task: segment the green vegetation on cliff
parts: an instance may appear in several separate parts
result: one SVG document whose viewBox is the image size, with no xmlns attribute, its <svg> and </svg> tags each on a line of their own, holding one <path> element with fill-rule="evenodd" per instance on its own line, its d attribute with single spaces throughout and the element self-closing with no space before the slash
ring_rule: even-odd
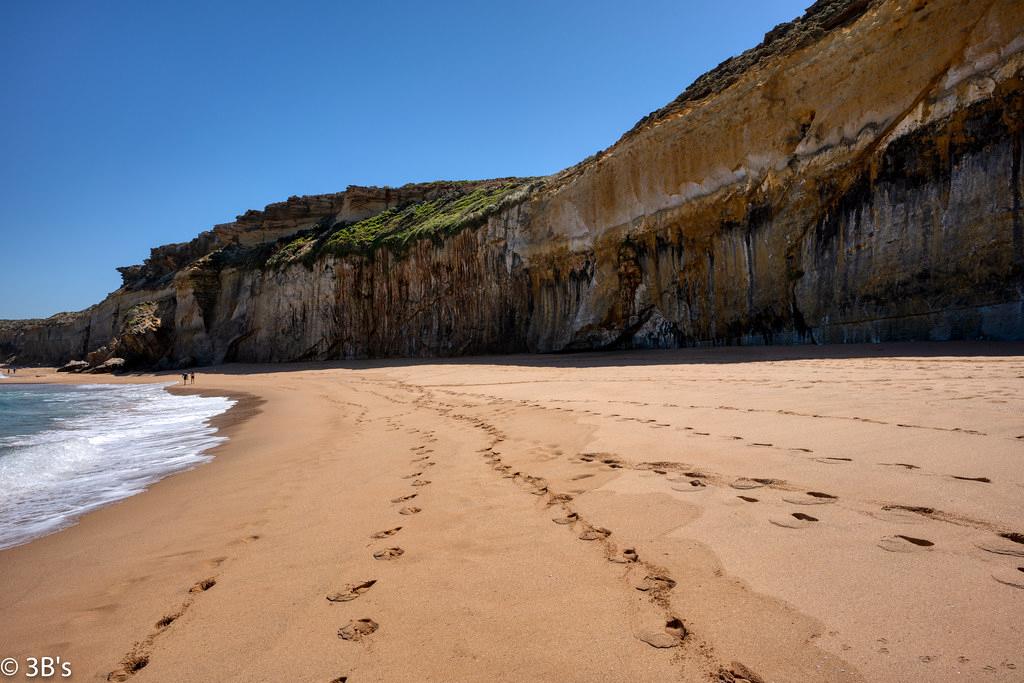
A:
<svg viewBox="0 0 1024 683">
<path fill-rule="evenodd" d="M 492 181 L 452 183 L 434 197 L 388 209 L 368 218 L 352 223 L 318 227 L 293 238 L 277 249 L 267 262 L 268 266 L 277 267 L 296 262 L 310 263 L 322 254 L 343 255 L 367 255 L 384 246 L 399 253 L 410 243 L 419 239 L 446 237 L 467 228 L 477 228 L 485 224 L 488 218 L 504 209 L 524 201 L 543 181 L 536 178 L 511 178 Z"/>
</svg>

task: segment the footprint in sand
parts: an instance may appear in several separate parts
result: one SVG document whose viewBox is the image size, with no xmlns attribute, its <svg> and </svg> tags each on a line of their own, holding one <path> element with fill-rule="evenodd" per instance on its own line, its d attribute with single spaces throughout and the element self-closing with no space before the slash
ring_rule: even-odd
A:
<svg viewBox="0 0 1024 683">
<path fill-rule="evenodd" d="M 381 560 L 391 560 L 399 558 L 404 554 L 404 550 L 399 547 L 392 547 L 374 552 L 373 555 L 374 559 Z"/>
<path fill-rule="evenodd" d="M 184 610 L 184 606 L 179 612 L 166 615 L 155 623 L 155 628 L 162 630 L 169 626 L 181 616 Z"/>
<path fill-rule="evenodd" d="M 401 525 L 393 528 L 377 532 L 371 535 L 370 538 L 375 539 L 382 539 L 393 535 L 399 532 L 402 528 Z"/>
<path fill-rule="evenodd" d="M 800 505 L 820 505 L 833 503 L 837 500 L 836 496 L 820 492 L 807 492 L 807 497 L 797 496 L 784 496 L 783 501 L 793 504 Z"/>
<path fill-rule="evenodd" d="M 528 486 L 532 487 L 534 490 L 530 492 L 539 495 L 547 492 L 547 481 L 543 478 L 530 475 L 522 475 L 522 482 Z"/>
<path fill-rule="evenodd" d="M 344 640 L 357 642 L 375 632 L 379 629 L 379 624 L 373 620 L 368 618 L 350 621 L 338 630 L 338 637 Z"/>
<path fill-rule="evenodd" d="M 411 506 L 408 507 L 404 507 L 399 510 L 399 514 L 406 515 L 412 515 L 417 514 L 423 510 L 419 507 Z"/>
<path fill-rule="evenodd" d="M 793 529 L 802 529 L 808 527 L 812 523 L 820 520 L 804 513 L 797 512 L 788 517 L 770 517 L 769 522 L 776 526 Z"/>
<path fill-rule="evenodd" d="M 612 532 L 606 528 L 600 527 L 590 527 L 582 532 L 578 537 L 581 540 L 587 541 L 603 539 L 608 537 Z"/>
<path fill-rule="evenodd" d="M 211 577 L 202 580 L 194 584 L 189 590 L 190 593 L 200 593 L 208 590 L 216 585 L 216 579 Z"/>
<path fill-rule="evenodd" d="M 573 512 L 563 517 L 555 518 L 553 520 L 556 524 L 567 525 L 576 522 L 579 518 L 577 513 Z"/>
<path fill-rule="evenodd" d="M 377 581 L 372 579 L 356 584 L 347 584 L 343 590 L 327 595 L 326 599 L 331 602 L 347 602 L 355 599 L 370 589 Z"/>
<path fill-rule="evenodd" d="M 109 673 L 107 677 L 107 681 L 116 681 L 120 682 L 127 681 L 129 678 L 148 665 L 149 661 L 149 655 L 138 651 L 134 651 L 125 656 L 121 663 L 121 668 Z M 137 643 L 136 647 L 140 647 Z"/>
<path fill-rule="evenodd" d="M 669 648 L 678 646 L 688 634 L 688 632 L 681 620 L 675 617 L 672 617 L 666 621 L 663 630 L 656 630 L 652 629 L 642 631 L 637 634 L 638 639 L 656 648 Z"/>
<path fill-rule="evenodd" d="M 402 479 L 414 479 L 422 475 L 422 472 L 416 472 L 402 477 Z"/>
<path fill-rule="evenodd" d="M 615 556 L 609 557 L 609 561 L 616 563 L 624 564 L 637 562 L 639 559 L 637 552 L 634 548 L 625 548 L 619 555 Z"/>
<path fill-rule="evenodd" d="M 736 661 L 730 662 L 730 668 L 727 670 L 723 668 L 719 669 L 717 680 L 721 683 L 765 683 L 763 678 L 741 663 Z"/>
<path fill-rule="evenodd" d="M 978 547 L 984 551 L 996 554 L 1009 556 L 1024 557 L 1024 534 L 1013 532 L 1005 532 L 998 535 L 1010 543 L 1000 541 L 979 543 Z"/>
<path fill-rule="evenodd" d="M 818 458 L 813 458 L 814 461 L 825 464 L 840 464 L 845 463 L 852 462 L 852 458 L 834 457 L 820 457 Z"/>
<path fill-rule="evenodd" d="M 577 475 L 571 478 L 571 480 L 575 481 L 593 477 L 594 475 L 590 473 L 587 473 L 583 474 Z"/>
<path fill-rule="evenodd" d="M 963 476 L 951 475 L 952 478 L 959 480 L 976 482 L 985 483 L 991 483 L 990 479 L 986 477 L 973 477 Z"/>
<path fill-rule="evenodd" d="M 764 487 L 773 481 L 770 479 L 758 479 L 742 477 L 729 484 L 732 488 L 740 490 L 749 490 Z"/>
<path fill-rule="evenodd" d="M 648 574 L 634 587 L 641 592 L 658 591 L 667 591 L 672 589 L 677 585 L 676 581 L 666 576 L 660 575 Z"/>
<path fill-rule="evenodd" d="M 1020 547 L 1016 547 L 1009 544 L 989 543 L 979 543 L 977 547 L 982 550 L 991 553 L 1002 555 L 1011 556 L 1024 557 L 1024 548 Z"/>
<path fill-rule="evenodd" d="M 935 509 L 930 507 L 922 506 L 910 506 L 898 504 L 890 504 L 882 506 L 882 511 L 902 511 L 925 515 L 931 515 L 935 513 Z"/>
<path fill-rule="evenodd" d="M 929 540 L 902 535 L 893 535 L 882 538 L 877 545 L 884 550 L 891 552 L 908 553 L 929 550 L 935 545 Z"/>
<path fill-rule="evenodd" d="M 216 569 L 229 558 L 226 556 L 217 556 L 219 557 L 212 558 L 203 563 L 207 566 L 212 569 Z"/>
<path fill-rule="evenodd" d="M 746 502 L 751 503 L 759 502 L 759 499 L 753 497 L 742 495 L 740 495 L 736 497 Z"/>
<path fill-rule="evenodd" d="M 430 480 L 422 480 L 416 479 L 418 480 L 413 481 L 411 485 L 413 486 L 420 487 L 428 485 L 432 483 Z"/>
<path fill-rule="evenodd" d="M 681 492 L 694 492 L 706 490 L 708 488 L 707 484 L 699 479 L 693 479 L 685 483 L 671 486 L 670 488 L 674 491 Z"/>
<path fill-rule="evenodd" d="M 391 503 L 399 503 L 407 501 L 415 498 L 418 494 L 415 493 L 402 496 L 391 499 Z"/>
<path fill-rule="evenodd" d="M 1004 568 L 997 571 L 992 574 L 992 578 L 998 582 L 1005 585 L 1020 589 L 1024 589 L 1024 566 L 1013 568 Z"/>
</svg>

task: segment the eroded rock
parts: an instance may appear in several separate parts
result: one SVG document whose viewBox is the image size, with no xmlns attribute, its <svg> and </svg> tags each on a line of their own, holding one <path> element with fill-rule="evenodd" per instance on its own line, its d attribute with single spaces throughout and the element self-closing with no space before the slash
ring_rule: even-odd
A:
<svg viewBox="0 0 1024 683">
<path fill-rule="evenodd" d="M 801 19 L 769 30 L 764 42 L 703 76 L 672 103 L 645 118 L 607 150 L 548 178 L 408 185 L 400 188 L 350 188 L 341 193 L 290 198 L 203 233 L 188 243 L 157 247 L 144 264 L 123 269 L 123 288 L 85 311 L 44 320 L 0 322 L 0 354 L 18 354 L 20 363 L 60 363 L 92 352 L 143 364 L 193 364 L 627 348 L 660 348 L 701 344 L 818 343 L 921 339 L 1024 339 L 1024 173 L 1024 53 L 1019 46 L 1024 4 L 932 0 L 921 13 L 895 0 L 819 0 Z M 329 249 L 345 226 L 393 211 L 435 217 L 479 191 L 512 189 L 485 209 L 467 208 L 442 231 L 425 231 L 375 248 Z M 159 325 L 124 331 L 132 310 L 154 304 Z"/>
<path fill-rule="evenodd" d="M 90 364 L 86 361 L 74 361 L 74 360 L 66 363 L 57 369 L 57 372 L 76 373 L 80 373 L 89 368 Z"/>
</svg>

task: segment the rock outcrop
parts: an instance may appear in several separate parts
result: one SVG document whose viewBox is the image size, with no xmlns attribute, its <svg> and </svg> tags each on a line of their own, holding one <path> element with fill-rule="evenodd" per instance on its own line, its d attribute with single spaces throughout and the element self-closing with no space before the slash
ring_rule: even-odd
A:
<svg viewBox="0 0 1024 683">
<path fill-rule="evenodd" d="M 550 178 L 409 185 L 395 189 L 350 187 L 343 193 L 290 199 L 215 227 L 189 243 L 158 247 L 144 264 L 121 269 L 124 286 L 93 308 L 40 321 L 0 322 L 0 356 L 16 353 L 20 363 L 63 363 L 69 359 L 124 357 L 129 366 L 394 356 L 417 356 L 721 344 L 872 341 L 903 339 L 1024 339 L 1024 4 L 1013 0 L 819 0 L 799 19 L 769 31 L 763 43 L 701 77 L 671 104 L 643 119 L 610 148 Z M 148 311 L 145 324 L 135 327 L 141 306 Z"/>
<path fill-rule="evenodd" d="M 85 361 L 72 360 L 57 368 L 56 371 L 60 372 L 76 374 L 81 373 L 89 369 L 90 365 L 89 362 Z"/>
<path fill-rule="evenodd" d="M 127 365 L 125 359 L 113 357 L 106 360 L 101 363 L 94 365 L 83 371 L 84 373 L 95 374 L 106 374 L 123 371 Z"/>
</svg>

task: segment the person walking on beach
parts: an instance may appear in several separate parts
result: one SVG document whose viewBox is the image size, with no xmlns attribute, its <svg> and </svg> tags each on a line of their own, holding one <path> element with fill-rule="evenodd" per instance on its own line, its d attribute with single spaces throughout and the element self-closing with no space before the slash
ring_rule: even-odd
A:
<svg viewBox="0 0 1024 683">
<path fill-rule="evenodd" d="M 188 383 L 188 373 L 183 372 L 181 375 L 183 381 L 183 385 Z"/>
<path fill-rule="evenodd" d="M 193 384 L 195 383 L 195 373 L 193 372 L 191 373 L 190 374 L 190 383 Z"/>
</svg>

